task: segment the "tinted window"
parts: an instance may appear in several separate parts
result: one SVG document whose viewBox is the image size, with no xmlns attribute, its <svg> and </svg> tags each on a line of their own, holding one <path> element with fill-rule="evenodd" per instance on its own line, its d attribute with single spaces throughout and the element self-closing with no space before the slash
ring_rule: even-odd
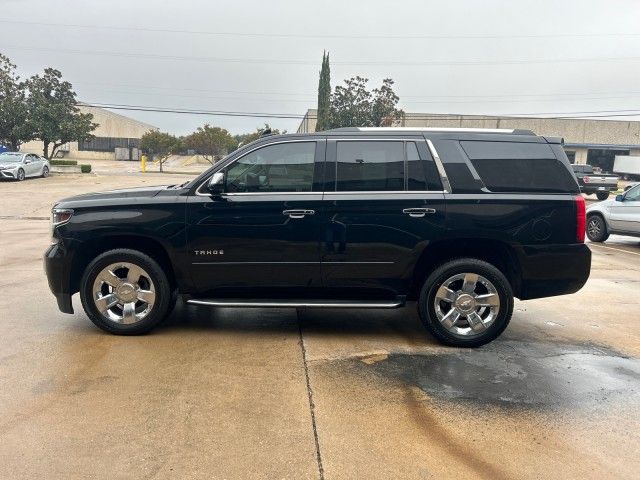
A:
<svg viewBox="0 0 640 480">
<path fill-rule="evenodd" d="M 315 147 L 315 142 L 297 142 L 277 144 L 263 147 L 242 157 L 226 168 L 226 192 L 303 192 L 312 190 L 313 182 Z"/>
<path fill-rule="evenodd" d="M 575 180 L 571 172 L 555 156 L 548 144 L 506 142 L 492 142 L 460 141 L 461 145 L 488 189 L 498 192 L 574 192 L 576 188 Z"/>
<path fill-rule="evenodd" d="M 404 142 L 398 141 L 347 141 L 349 142 L 337 142 L 336 191 L 404 191 Z"/>
<path fill-rule="evenodd" d="M 407 170 L 407 190 L 412 191 L 424 191 L 428 190 L 424 168 L 424 162 L 420 160 L 419 154 L 415 142 L 406 142 Z"/>
</svg>

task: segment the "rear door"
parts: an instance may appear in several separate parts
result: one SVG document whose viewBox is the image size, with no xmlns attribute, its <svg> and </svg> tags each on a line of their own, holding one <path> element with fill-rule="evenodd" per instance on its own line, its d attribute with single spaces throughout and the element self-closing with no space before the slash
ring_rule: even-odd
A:
<svg viewBox="0 0 640 480">
<path fill-rule="evenodd" d="M 422 137 L 393 137 L 385 138 L 377 136 L 350 138 L 345 136 L 327 139 L 326 183 L 324 196 L 325 216 L 324 236 L 321 243 L 323 284 L 333 295 L 374 297 L 402 295 L 408 292 L 412 280 L 413 266 L 424 249 L 428 248 L 429 242 L 443 235 L 445 215 L 444 197 L 430 153 Z"/>
<path fill-rule="evenodd" d="M 633 233 L 640 233 L 640 185 L 637 185 L 628 191 L 621 202 L 612 203 L 610 210 L 610 221 L 611 225 L 615 230 Z"/>
<path fill-rule="evenodd" d="M 235 160 L 221 170 L 225 173 L 225 192 L 218 197 L 210 196 L 204 184 L 188 199 L 187 220 L 188 258 L 190 258 L 192 279 L 198 293 L 212 295 L 217 297 L 250 294 L 256 297 L 278 293 L 294 294 L 293 289 L 297 290 L 321 286 L 319 240 L 322 234 L 321 226 L 322 170 L 325 147 L 324 139 L 285 141 L 260 146 Z"/>
</svg>

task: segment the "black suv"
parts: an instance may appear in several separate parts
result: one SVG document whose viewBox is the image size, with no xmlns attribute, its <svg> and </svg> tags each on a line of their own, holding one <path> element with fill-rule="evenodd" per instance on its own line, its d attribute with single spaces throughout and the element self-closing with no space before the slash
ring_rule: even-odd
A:
<svg viewBox="0 0 640 480">
<path fill-rule="evenodd" d="M 577 292 L 589 278 L 590 252 L 584 242 L 585 204 L 559 139 L 536 136 L 530 130 L 351 128 L 317 133 L 267 136 L 241 148 L 192 181 L 181 185 L 121 190 L 77 196 L 57 203 L 53 209 L 53 242 L 44 256 L 50 288 L 62 312 L 73 313 L 71 296 L 79 291 L 84 311 L 98 327 L 118 335 L 147 333 L 170 313 L 179 294 L 189 304 L 219 306 L 333 308 L 396 308 L 414 300 L 426 328 L 444 344 L 475 347 L 493 340 L 506 328 L 513 311 L 513 298 L 529 299 Z"/>
</svg>

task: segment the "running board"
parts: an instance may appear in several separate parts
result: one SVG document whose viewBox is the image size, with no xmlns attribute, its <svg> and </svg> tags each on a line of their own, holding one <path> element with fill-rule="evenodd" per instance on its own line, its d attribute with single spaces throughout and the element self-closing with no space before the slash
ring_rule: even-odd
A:
<svg viewBox="0 0 640 480">
<path fill-rule="evenodd" d="M 359 301 L 337 300 L 255 300 L 233 299 L 188 299 L 187 304 L 226 307 L 241 307 L 264 308 L 270 307 L 287 308 L 360 308 L 364 309 L 371 308 L 398 308 L 403 306 L 405 302 L 399 301 Z"/>
</svg>

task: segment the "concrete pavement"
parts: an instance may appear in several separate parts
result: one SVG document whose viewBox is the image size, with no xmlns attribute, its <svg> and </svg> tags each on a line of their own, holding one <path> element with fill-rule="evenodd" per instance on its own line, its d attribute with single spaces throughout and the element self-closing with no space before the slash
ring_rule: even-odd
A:
<svg viewBox="0 0 640 480">
<path fill-rule="evenodd" d="M 381 312 L 291 310 L 211 309 L 179 305 L 168 322 L 148 337 L 118 337 L 102 333 L 89 322 L 74 297 L 75 315 L 59 314 L 42 270 L 41 256 L 49 241 L 49 208 L 57 198 L 94 190 L 186 181 L 185 176 L 94 176 L 1 183 L 0 256 L 0 478 L 416 478 L 636 478 L 640 463 L 640 322 L 640 241 L 616 236 L 603 245 L 593 245 L 593 274 L 584 289 L 576 295 L 516 303 L 513 321 L 500 340 L 477 350 L 450 349 L 436 344 L 422 328 L 413 308 Z"/>
</svg>

